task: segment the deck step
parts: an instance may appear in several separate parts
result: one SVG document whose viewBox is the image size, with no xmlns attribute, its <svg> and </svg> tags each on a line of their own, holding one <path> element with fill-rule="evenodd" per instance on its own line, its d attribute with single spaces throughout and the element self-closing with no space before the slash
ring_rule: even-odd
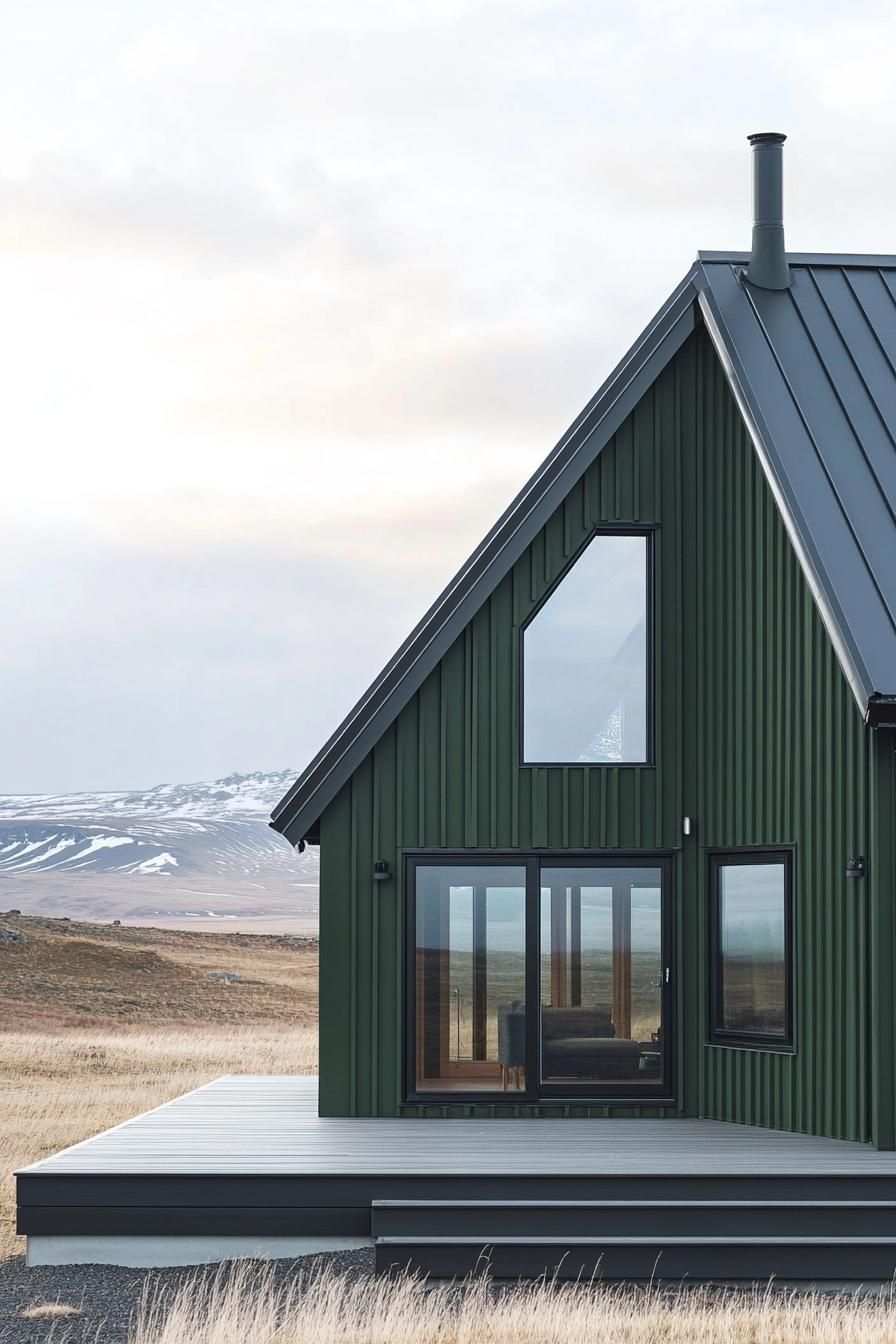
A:
<svg viewBox="0 0 896 1344">
<path fill-rule="evenodd" d="M 738 1237 L 788 1237 L 807 1238 L 896 1237 L 896 1201 L 691 1200 L 659 1200 L 535 1201 L 531 1200 L 437 1201 L 373 1201 L 372 1206 L 372 1233 L 376 1238 L 477 1237 L 486 1241 L 511 1237 L 596 1237 L 600 1238 L 645 1237 L 655 1240 L 694 1237 L 728 1240 Z"/>
<path fill-rule="evenodd" d="M 438 1278 L 450 1278 L 485 1272 L 500 1280 L 546 1276 L 561 1279 L 644 1280 L 708 1280 L 764 1282 L 770 1279 L 810 1281 L 881 1281 L 891 1279 L 896 1269 L 896 1237 L 854 1236 L 686 1236 L 648 1237 L 504 1236 L 488 1241 L 480 1236 L 379 1236 L 375 1243 L 376 1271 L 382 1274 L 406 1269 Z"/>
</svg>

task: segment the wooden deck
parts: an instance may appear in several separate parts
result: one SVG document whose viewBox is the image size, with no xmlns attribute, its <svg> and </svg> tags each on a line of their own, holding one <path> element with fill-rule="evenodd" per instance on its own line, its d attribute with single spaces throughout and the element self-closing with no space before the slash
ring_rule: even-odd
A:
<svg viewBox="0 0 896 1344">
<path fill-rule="evenodd" d="M 855 1143 L 706 1120 L 654 1120 L 323 1118 L 317 1116 L 317 1079 L 289 1076 L 227 1076 L 29 1167 L 21 1173 L 30 1189 L 37 1178 L 96 1176 L 391 1176 L 695 1176 L 896 1176 L 896 1155 Z"/>
<path fill-rule="evenodd" d="M 705 1120 L 319 1118 L 314 1078 L 237 1076 L 217 1081 L 18 1172 L 19 1231 L 28 1234 L 32 1263 L 95 1260 L 124 1264 L 187 1263 L 233 1255 L 294 1254 L 338 1244 L 374 1244 L 380 1269 L 406 1263 L 433 1273 L 465 1273 L 477 1267 L 486 1248 L 501 1273 L 592 1273 L 599 1262 L 608 1277 L 650 1277 L 659 1256 L 667 1276 L 888 1279 L 896 1269 L 896 1155 L 854 1143 Z"/>
</svg>

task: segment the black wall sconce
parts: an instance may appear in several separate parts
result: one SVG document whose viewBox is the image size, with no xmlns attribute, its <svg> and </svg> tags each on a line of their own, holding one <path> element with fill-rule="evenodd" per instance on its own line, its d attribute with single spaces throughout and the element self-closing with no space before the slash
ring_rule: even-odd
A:
<svg viewBox="0 0 896 1344">
<path fill-rule="evenodd" d="M 865 877 L 865 861 L 864 856 L 857 856 L 848 858 L 846 866 L 845 875 L 847 879 L 857 879 Z"/>
<path fill-rule="evenodd" d="M 388 862 L 383 859 L 375 860 L 373 876 L 375 881 L 383 881 L 390 880 L 392 875 L 390 871 Z"/>
</svg>

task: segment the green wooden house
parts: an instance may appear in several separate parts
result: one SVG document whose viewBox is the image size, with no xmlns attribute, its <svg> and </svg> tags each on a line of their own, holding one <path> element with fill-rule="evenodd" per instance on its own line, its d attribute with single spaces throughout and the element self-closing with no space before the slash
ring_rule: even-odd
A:
<svg viewBox="0 0 896 1344">
<path fill-rule="evenodd" d="M 703 252 L 646 330 L 281 803 L 271 823 L 295 845 L 321 845 L 320 1114 L 330 1116 L 706 1117 L 894 1146 L 894 909 L 896 888 L 896 257 L 784 254 L 780 135 L 753 136 L 754 224 L 751 254 Z"/>
<path fill-rule="evenodd" d="M 320 845 L 320 1078 L 229 1076 L 18 1173 L 19 1230 L 28 1235 L 28 1263 L 176 1264 L 374 1246 L 376 1267 L 575 1278 L 890 1281 L 896 1269 L 894 906 L 896 891 L 896 257 L 784 254 L 780 135 L 753 136 L 754 224 L 751 253 L 702 253 L 649 326 L 279 806 L 272 822 L 294 845 Z"/>
</svg>

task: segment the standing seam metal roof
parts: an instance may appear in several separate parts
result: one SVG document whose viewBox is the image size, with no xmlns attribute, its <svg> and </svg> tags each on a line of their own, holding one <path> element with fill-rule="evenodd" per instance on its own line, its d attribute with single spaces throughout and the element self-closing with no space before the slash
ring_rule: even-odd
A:
<svg viewBox="0 0 896 1344">
<path fill-rule="evenodd" d="M 896 258 L 791 258 L 791 287 L 780 291 L 761 290 L 740 280 L 746 255 L 719 259 L 703 259 L 698 282 L 701 312 L 720 355 L 845 672 L 862 711 L 870 720 L 895 717 L 883 702 L 896 696 Z"/>
<path fill-rule="evenodd" d="M 742 281 L 749 253 L 700 253 L 696 263 L 545 461 L 277 807 L 271 824 L 295 844 L 313 830 L 322 812 L 605 445 L 701 319 L 720 358 L 845 673 L 867 720 L 896 722 L 896 258 L 789 254 L 792 286 L 784 291 L 761 290 Z"/>
</svg>

